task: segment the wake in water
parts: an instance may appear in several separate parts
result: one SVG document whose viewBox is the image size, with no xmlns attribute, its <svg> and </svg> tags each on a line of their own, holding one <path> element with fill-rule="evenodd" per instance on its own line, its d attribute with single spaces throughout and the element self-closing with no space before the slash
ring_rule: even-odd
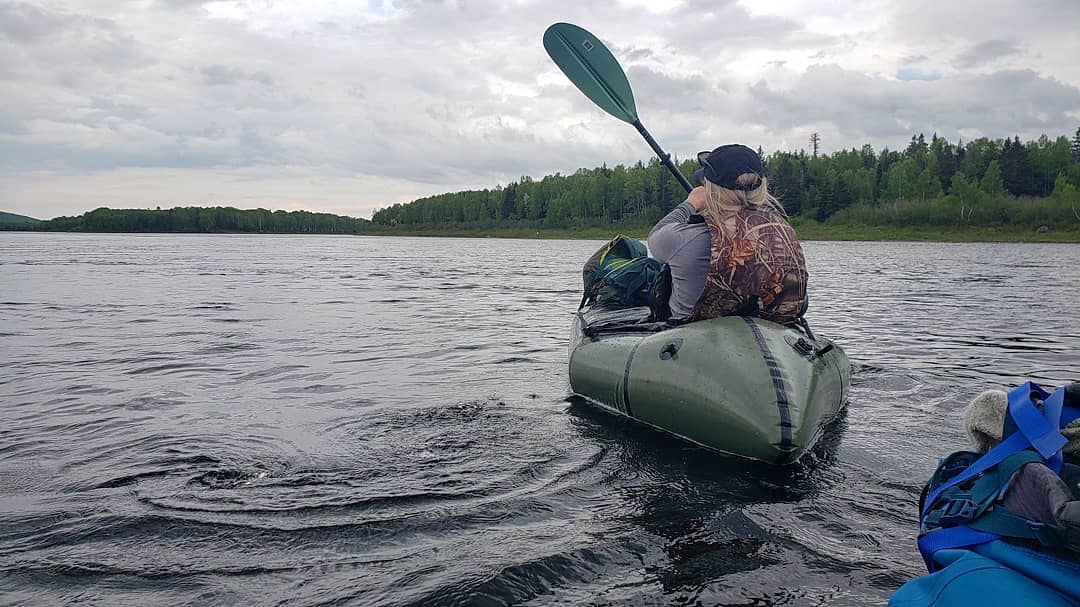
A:
<svg viewBox="0 0 1080 607">
<path fill-rule="evenodd" d="M 0 602 L 140 604 L 620 604 L 881 605 L 897 586 L 923 570 L 913 543 L 918 490 L 939 456 L 962 443 L 959 410 L 973 392 L 1031 376 L 1052 384 L 1079 366 L 1071 290 L 1080 277 L 1056 268 L 1013 273 L 1009 265 L 1054 256 L 1080 268 L 1076 248 L 968 245 L 808 243 L 813 327 L 843 344 L 855 364 L 850 410 L 802 467 L 784 471 L 729 460 L 570 399 L 566 373 L 567 332 L 578 299 L 579 265 L 600 243 L 572 242 L 237 236 L 116 236 L 65 234 L 2 234 L 0 273 L 3 283 L 0 394 Z M 937 259 L 934 276 L 918 270 L 928 256 Z M 1022 296 L 1039 284 L 1037 311 Z M 972 266 L 982 267 L 983 282 L 968 282 Z M 953 308 L 985 297 L 994 305 Z"/>
</svg>

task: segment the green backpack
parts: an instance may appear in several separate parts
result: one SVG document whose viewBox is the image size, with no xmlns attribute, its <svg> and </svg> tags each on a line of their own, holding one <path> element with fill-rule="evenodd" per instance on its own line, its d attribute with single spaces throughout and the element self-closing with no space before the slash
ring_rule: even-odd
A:
<svg viewBox="0 0 1080 607">
<path fill-rule="evenodd" d="M 639 241 L 620 234 L 596 252 L 585 264 L 583 268 L 584 293 L 579 309 L 591 302 L 602 303 L 615 303 L 626 306 L 650 306 L 650 290 L 663 271 L 663 264 L 655 259 L 648 257 L 645 245 Z"/>
</svg>

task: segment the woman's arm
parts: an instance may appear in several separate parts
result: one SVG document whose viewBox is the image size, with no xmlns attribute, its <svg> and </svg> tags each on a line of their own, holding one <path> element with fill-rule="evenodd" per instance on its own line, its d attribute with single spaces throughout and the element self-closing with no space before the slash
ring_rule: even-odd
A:
<svg viewBox="0 0 1080 607">
<path fill-rule="evenodd" d="M 667 262 L 685 239 L 678 234 L 674 228 L 681 224 L 685 224 L 693 212 L 692 206 L 687 202 L 683 202 L 661 219 L 652 229 L 647 238 L 648 248 L 653 257 L 663 262 Z"/>
<path fill-rule="evenodd" d="M 687 223 L 690 215 L 703 209 L 705 200 L 704 188 L 699 186 L 691 191 L 686 200 L 657 222 L 650 232 L 647 239 L 649 249 L 654 258 L 666 262 L 685 243 L 686 237 L 677 233 L 672 227 Z"/>
</svg>

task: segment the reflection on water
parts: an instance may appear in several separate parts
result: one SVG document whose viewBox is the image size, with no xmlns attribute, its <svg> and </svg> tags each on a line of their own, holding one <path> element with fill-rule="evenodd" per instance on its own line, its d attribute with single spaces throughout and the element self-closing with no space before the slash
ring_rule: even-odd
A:
<svg viewBox="0 0 1080 607">
<path fill-rule="evenodd" d="M 914 511 L 919 489 L 940 455 L 963 446 L 960 411 L 976 391 L 1032 378 L 1053 385 L 1076 377 L 1080 362 L 1075 284 L 1080 283 L 1080 248 L 1073 245 L 874 243 L 807 243 L 813 328 L 844 346 L 854 365 L 850 410 L 801 465 L 788 469 L 728 460 L 568 397 L 566 337 L 579 296 L 580 266 L 598 242 L 265 236 L 97 235 L 0 233 L 0 568 L 0 602 L 140 604 L 601 604 L 882 605 L 893 589 L 922 569 L 914 544 Z"/>
</svg>

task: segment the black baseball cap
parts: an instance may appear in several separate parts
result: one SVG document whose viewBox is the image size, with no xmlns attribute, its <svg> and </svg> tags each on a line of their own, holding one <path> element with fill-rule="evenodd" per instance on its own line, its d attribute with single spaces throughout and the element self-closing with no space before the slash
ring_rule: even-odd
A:
<svg viewBox="0 0 1080 607">
<path fill-rule="evenodd" d="M 755 151 L 744 145 L 738 144 L 729 144 L 718 147 L 711 151 L 699 152 L 697 156 L 702 168 L 694 173 L 695 182 L 700 183 L 702 178 L 727 189 L 749 191 L 756 189 L 761 185 L 761 178 L 765 175 L 760 156 Z M 736 181 L 740 176 L 749 173 L 757 175 L 758 179 L 749 184 L 740 184 Z"/>
</svg>

